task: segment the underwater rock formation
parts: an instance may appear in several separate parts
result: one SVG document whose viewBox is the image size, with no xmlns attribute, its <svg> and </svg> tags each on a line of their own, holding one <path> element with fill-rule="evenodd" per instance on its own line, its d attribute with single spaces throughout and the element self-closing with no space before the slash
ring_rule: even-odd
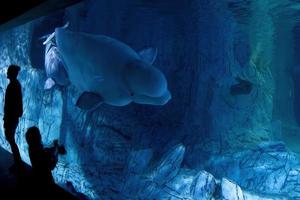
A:
<svg viewBox="0 0 300 200">
<path fill-rule="evenodd" d="M 164 186 L 177 175 L 181 165 L 185 151 L 185 147 L 181 145 L 177 145 L 162 157 L 158 163 L 152 163 L 150 167 L 150 165 L 144 165 L 150 161 L 151 152 L 146 150 L 132 153 L 130 155 L 137 154 L 143 155 L 147 154 L 145 161 L 138 165 L 134 164 L 137 168 L 136 170 L 132 170 L 133 166 L 131 165 L 134 163 L 141 163 L 138 161 L 145 158 L 143 157 L 131 156 L 129 161 L 128 172 L 129 175 L 123 189 L 123 191 L 126 195 L 130 195 L 130 198 L 134 198 L 149 199 L 154 198 Z M 146 171 L 142 170 L 147 167 Z"/>
<path fill-rule="evenodd" d="M 268 196 L 255 194 L 255 193 L 242 190 L 241 187 L 232 181 L 226 178 L 222 178 L 221 183 L 221 194 L 220 199 L 225 200 L 287 200 L 289 199 L 282 196 Z M 216 199 L 219 199 L 217 196 Z"/>
<path fill-rule="evenodd" d="M 215 190 L 216 182 L 213 176 L 207 172 L 202 170 L 198 172 L 180 167 L 181 165 L 185 150 L 185 147 L 181 145 L 177 145 L 171 149 L 157 162 L 150 162 L 152 155 L 152 151 L 149 149 L 135 151 L 130 154 L 128 163 L 126 181 L 123 188 L 122 193 L 128 199 L 169 199 L 169 198 L 202 200 L 203 199 L 211 199 Z"/>
<path fill-rule="evenodd" d="M 239 185 L 225 177 L 228 176 L 221 176 L 221 179 L 216 179 L 213 175 L 208 172 L 203 170 L 197 171 L 190 169 L 180 167 L 182 162 L 182 158 L 184 153 L 184 147 L 181 145 L 177 145 L 171 149 L 157 162 L 151 162 L 153 152 L 149 149 L 140 150 L 131 152 L 129 157 L 126 176 L 124 177 L 125 182 L 123 188 L 118 199 L 136 199 L 151 200 L 155 199 L 159 200 L 163 199 L 194 200 L 209 200 L 213 199 L 232 200 L 278 200 L 288 199 L 283 196 L 279 196 L 278 193 L 266 195 L 258 194 L 253 191 L 260 192 L 257 188 L 251 192 L 242 189 Z M 266 146 L 265 149 L 268 152 L 272 146 Z M 216 169 L 223 170 L 219 165 L 216 165 Z M 254 171 L 257 166 L 252 166 Z M 273 148 L 281 148 L 279 145 Z M 260 179 L 264 177 L 256 177 Z M 251 172 L 251 167 L 248 168 Z M 245 174 L 241 174 L 243 177 Z M 266 185 L 271 182 L 267 182 Z M 229 168 L 233 165 L 230 165 Z"/>
<path fill-rule="evenodd" d="M 231 155 L 218 157 L 218 156 L 211 158 L 208 165 L 208 169 L 217 177 L 227 177 L 236 182 L 241 186 L 250 190 L 259 192 L 265 194 L 280 195 L 294 199 L 300 199 L 300 186 L 298 181 L 300 180 L 300 162 L 296 154 L 287 150 L 282 142 L 270 143 L 263 144 L 254 149 L 235 153 Z"/>
<path fill-rule="evenodd" d="M 221 199 L 228 200 L 245 200 L 243 193 L 243 192 L 240 187 L 236 184 L 225 178 L 223 178 L 221 182 Z"/>
</svg>

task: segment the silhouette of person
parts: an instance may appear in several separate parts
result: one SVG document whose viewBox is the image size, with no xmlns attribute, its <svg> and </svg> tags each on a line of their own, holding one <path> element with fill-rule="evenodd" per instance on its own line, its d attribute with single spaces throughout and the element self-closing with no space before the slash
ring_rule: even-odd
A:
<svg viewBox="0 0 300 200">
<path fill-rule="evenodd" d="M 66 154 L 65 150 L 63 146 L 59 146 L 57 140 L 54 141 L 53 147 L 48 148 L 44 148 L 42 143 L 40 131 L 37 127 L 33 126 L 28 129 L 25 136 L 28 144 L 29 156 L 31 162 L 32 168 L 32 179 L 35 190 L 38 188 L 40 192 L 46 193 L 52 195 L 55 188 L 55 183 L 51 172 L 55 167 L 57 163 L 58 159 L 58 154 Z"/>
<path fill-rule="evenodd" d="M 18 147 L 15 141 L 15 132 L 18 125 L 19 119 L 23 114 L 22 93 L 21 85 L 17 79 L 18 74 L 20 70 L 20 67 L 15 65 L 9 65 L 7 73 L 7 77 L 10 81 L 7 87 L 5 94 L 4 116 L 3 121 L 4 119 L 4 125 L 5 135 L 6 139 L 10 145 L 12 153 L 13 153 L 14 162 L 13 166 L 11 166 L 10 170 L 14 171 L 13 172 L 18 170 L 22 168 L 22 162 Z"/>
<path fill-rule="evenodd" d="M 28 144 L 29 157 L 32 165 L 32 170 L 35 181 L 41 182 L 44 184 L 53 184 L 54 182 L 53 177 L 51 172 L 52 170 L 55 166 L 51 165 L 51 158 L 52 160 L 50 153 L 46 151 L 42 143 L 40 131 L 37 127 L 33 126 L 28 129 L 26 133 L 26 140 Z"/>
</svg>

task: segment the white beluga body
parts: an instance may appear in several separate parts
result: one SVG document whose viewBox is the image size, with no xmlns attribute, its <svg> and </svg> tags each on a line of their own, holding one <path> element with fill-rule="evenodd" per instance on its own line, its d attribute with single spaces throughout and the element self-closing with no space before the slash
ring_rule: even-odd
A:
<svg viewBox="0 0 300 200">
<path fill-rule="evenodd" d="M 112 38 L 102 35 L 96 35 L 78 32 L 73 32 L 64 28 L 55 28 L 56 45 L 64 61 L 66 72 L 71 83 L 83 92 L 76 104 L 80 108 L 88 110 L 93 109 L 102 103 L 104 103 L 115 106 L 124 106 L 132 102 L 140 104 L 160 105 L 164 105 L 172 98 L 167 86 L 167 80 L 160 70 L 152 66 L 158 50 L 150 48 L 142 51 L 138 53 L 124 43 Z"/>
<path fill-rule="evenodd" d="M 68 76 L 66 71 L 62 57 L 56 45 L 55 40 L 55 32 L 47 36 L 43 36 L 47 39 L 43 43 L 45 46 L 45 70 L 47 78 L 44 85 L 44 89 L 51 89 L 55 84 L 59 85 L 64 86 L 69 84 Z M 62 28 L 66 28 L 68 26 L 68 22 L 67 24 Z"/>
</svg>

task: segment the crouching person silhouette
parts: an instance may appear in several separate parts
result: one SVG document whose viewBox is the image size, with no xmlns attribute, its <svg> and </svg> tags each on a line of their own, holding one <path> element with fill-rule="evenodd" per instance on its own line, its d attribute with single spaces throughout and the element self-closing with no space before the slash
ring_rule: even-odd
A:
<svg viewBox="0 0 300 200">
<path fill-rule="evenodd" d="M 28 129 L 25 136 L 28 144 L 29 157 L 31 162 L 32 168 L 32 175 L 33 187 L 35 191 L 46 193 L 50 195 L 53 190 L 55 185 L 53 177 L 51 172 L 55 167 L 57 163 L 58 159 L 58 154 L 65 154 L 66 152 L 63 146 L 59 146 L 57 140 L 54 141 L 54 145 L 49 148 L 44 148 L 42 143 L 40 131 L 37 127 L 33 126 Z"/>
<path fill-rule="evenodd" d="M 13 154 L 14 162 L 13 166 L 10 167 L 11 172 L 16 172 L 24 168 L 19 151 L 18 147 L 15 141 L 15 133 L 19 122 L 19 118 L 23 115 L 22 92 L 21 86 L 18 80 L 17 79 L 18 74 L 20 70 L 20 67 L 15 65 L 10 65 L 8 68 L 7 73 L 7 77 L 10 81 L 8 85 L 5 93 L 4 116 L 3 121 L 4 119 L 4 128 L 5 136 L 11 148 L 11 150 Z"/>
</svg>

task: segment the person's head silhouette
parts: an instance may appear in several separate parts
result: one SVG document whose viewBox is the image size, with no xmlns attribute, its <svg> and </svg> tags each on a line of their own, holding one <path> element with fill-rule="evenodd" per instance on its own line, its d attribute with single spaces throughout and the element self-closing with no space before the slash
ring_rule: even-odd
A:
<svg viewBox="0 0 300 200">
<path fill-rule="evenodd" d="M 26 140 L 30 148 L 31 147 L 36 147 L 41 145 L 42 144 L 41 139 L 41 135 L 39 130 L 36 126 L 32 126 L 34 127 L 31 127 L 27 130 L 26 135 Z"/>
<path fill-rule="evenodd" d="M 20 70 L 20 67 L 16 65 L 11 65 L 8 67 L 7 74 L 7 78 L 11 80 L 12 80 L 16 79 Z"/>
</svg>

